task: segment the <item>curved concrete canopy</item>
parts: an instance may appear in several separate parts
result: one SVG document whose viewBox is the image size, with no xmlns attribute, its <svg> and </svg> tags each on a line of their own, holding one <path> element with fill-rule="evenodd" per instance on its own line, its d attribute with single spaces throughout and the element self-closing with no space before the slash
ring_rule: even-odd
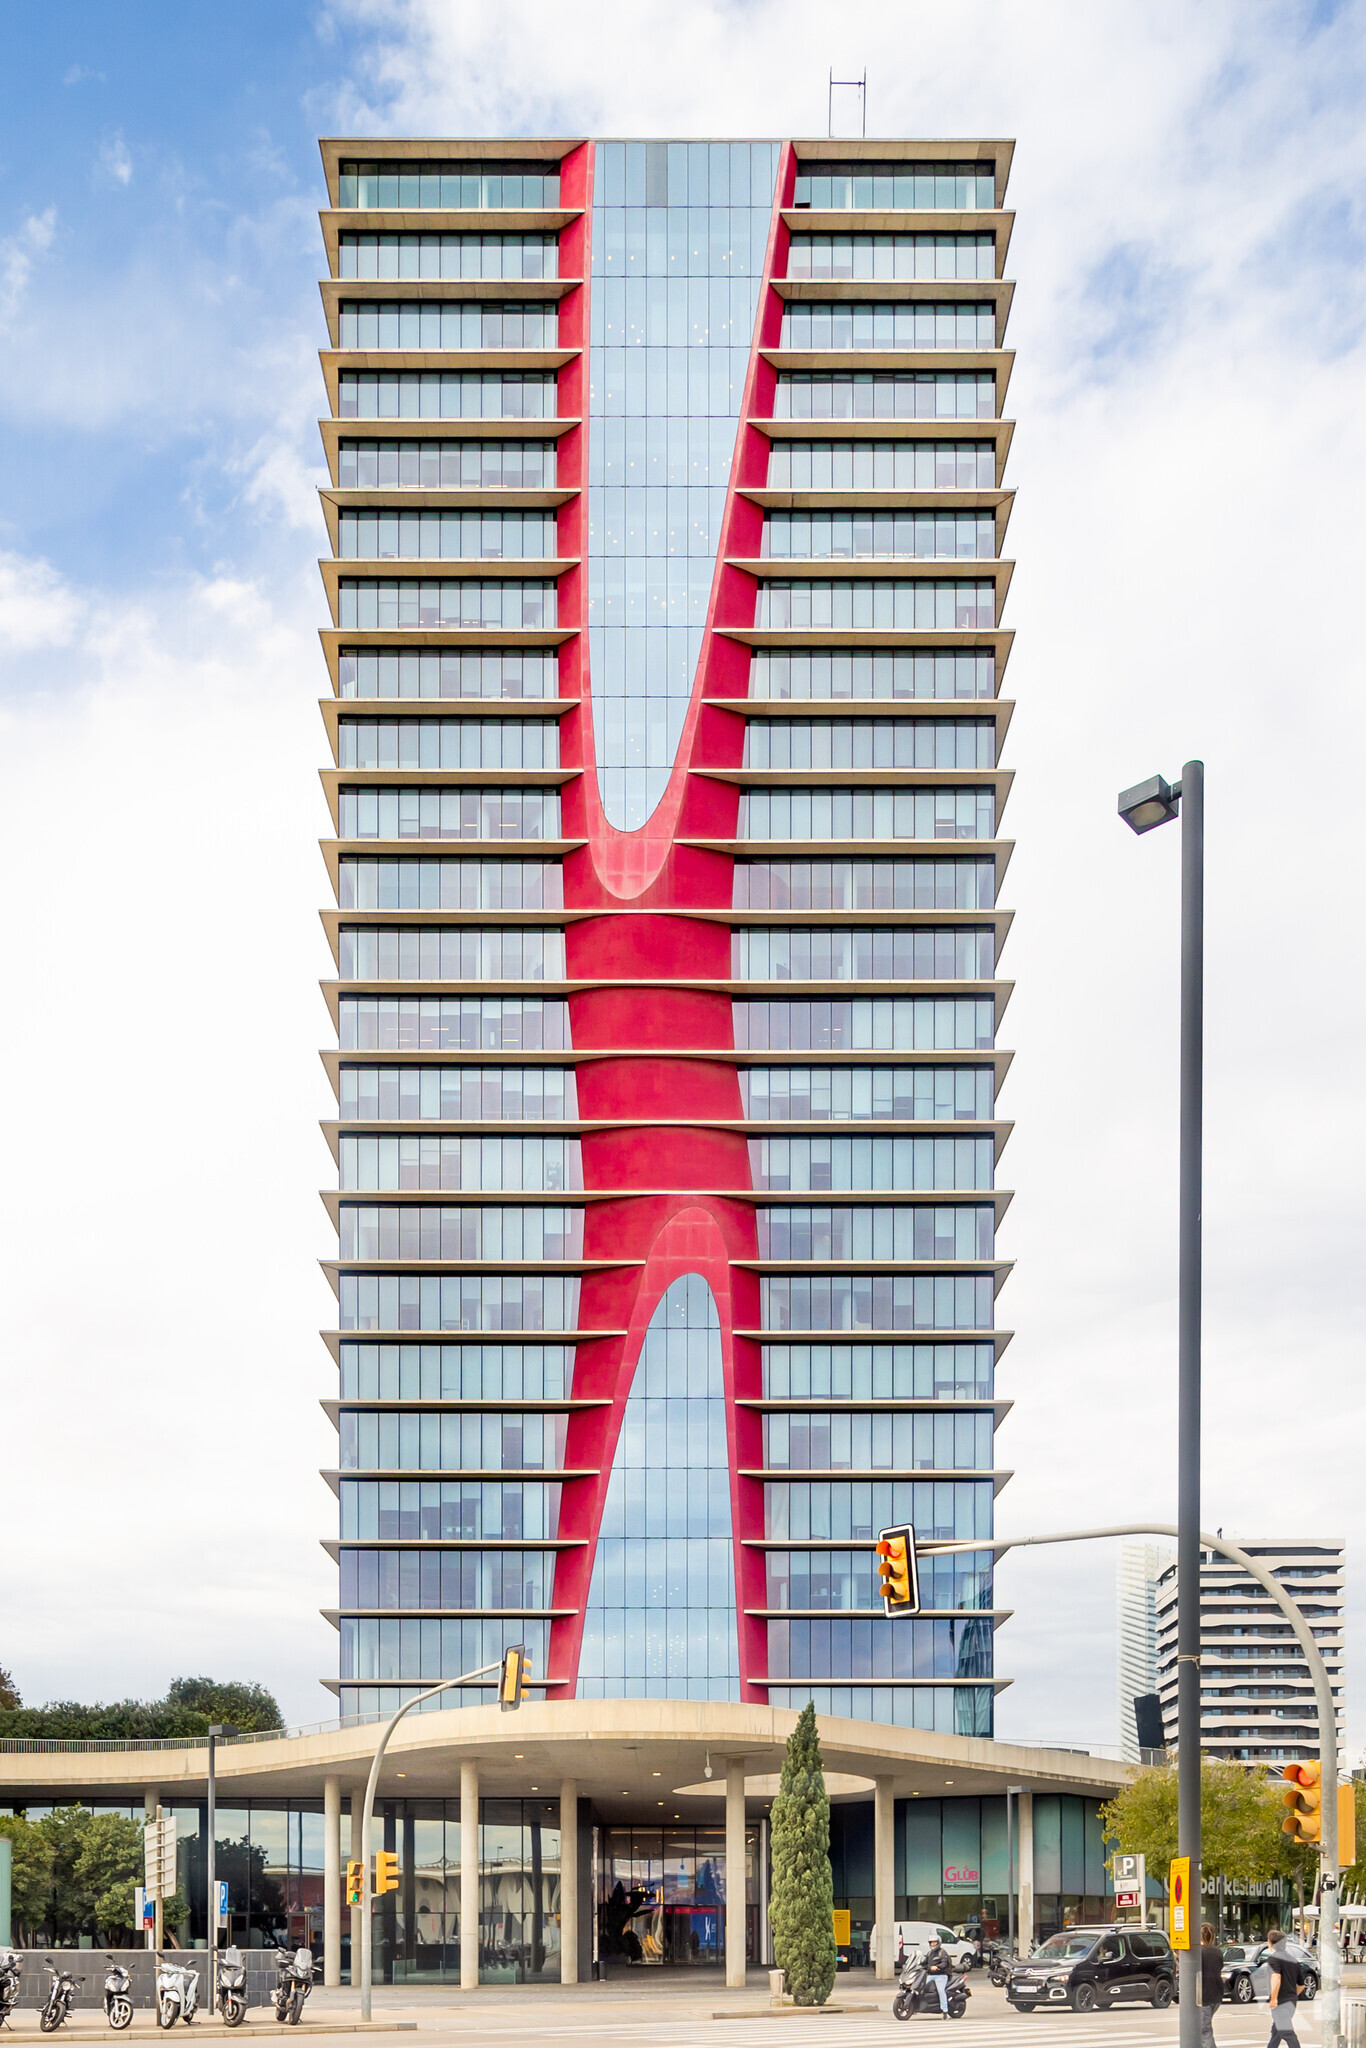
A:
<svg viewBox="0 0 1366 2048">
<path fill-rule="evenodd" d="M 772 1796 L 756 1787 L 776 1773 L 796 1712 L 752 1704 L 650 1700 L 530 1702 L 513 1714 L 488 1706 L 416 1712 L 401 1722 L 387 1753 L 379 1791 L 416 1798 L 458 1796 L 461 1760 L 477 1761 L 482 1794 L 556 1791 L 562 1778 L 576 1780 L 581 1795 L 624 1813 L 652 1813 L 681 1786 L 712 1791 L 702 1775 L 708 1751 L 724 1791 L 724 1759 L 743 1756 L 755 1776 L 753 1798 Z M 893 1728 L 826 1716 L 819 1723 L 824 1759 L 830 1774 L 866 1784 L 884 1779 L 894 1796 L 999 1793 L 1007 1786 L 1108 1795 L 1128 1780 L 1128 1766 L 1087 1754 Z M 145 1789 L 157 1787 L 168 1801 L 204 1791 L 207 1753 L 201 1744 L 174 1747 L 55 1744 L 49 1747 L 0 1746 L 0 1803 L 46 1803 L 64 1796 L 141 1799 Z M 375 1748 L 378 1723 L 367 1723 L 223 1743 L 217 1750 L 218 1800 L 246 1797 L 321 1799 L 325 1778 L 339 1777 L 347 1787 L 362 1784 Z"/>
</svg>

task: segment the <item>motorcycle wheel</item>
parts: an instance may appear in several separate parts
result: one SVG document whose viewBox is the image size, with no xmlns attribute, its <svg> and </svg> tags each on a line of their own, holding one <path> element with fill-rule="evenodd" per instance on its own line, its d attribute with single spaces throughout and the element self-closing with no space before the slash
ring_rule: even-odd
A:
<svg viewBox="0 0 1366 2048">
<path fill-rule="evenodd" d="M 44 2008 L 40 2013 L 39 2020 L 40 2030 L 45 2033 L 49 2033 L 55 2030 L 61 2023 L 61 2015 L 49 2008 Z"/>
<path fill-rule="evenodd" d="M 228 1996 L 223 2015 L 225 2024 L 231 2028 L 242 2024 L 246 2013 L 246 2003 L 244 1998 L 235 1993 Z"/>
<path fill-rule="evenodd" d="M 292 1995 L 289 2008 L 288 2023 L 294 2026 L 298 2026 L 301 2019 L 304 2000 L 302 1991 L 296 1987 Z"/>
<path fill-rule="evenodd" d="M 287 2007 L 282 1995 L 276 1994 L 273 2001 L 274 2005 L 274 2015 L 277 2023 L 284 2023 L 287 2018 Z"/>
<path fill-rule="evenodd" d="M 164 1998 L 158 2001 L 157 2010 L 157 2026 L 164 2029 L 173 2029 L 177 2016 L 176 2007 L 170 1999 Z"/>
<path fill-rule="evenodd" d="M 913 2003 L 910 1994 L 904 1991 L 899 1991 L 894 1998 L 892 2009 L 893 2016 L 900 2021 L 906 2021 L 910 2019 Z"/>
<path fill-rule="evenodd" d="M 950 2018 L 957 2019 L 962 2018 L 966 2012 L 966 2000 L 950 1997 L 948 2005 L 948 2011 Z"/>
<path fill-rule="evenodd" d="M 123 1996 L 115 1996 L 111 2001 L 108 2017 L 111 2028 L 120 2031 L 125 2029 L 130 2025 L 133 2012 L 131 2001 Z"/>
</svg>

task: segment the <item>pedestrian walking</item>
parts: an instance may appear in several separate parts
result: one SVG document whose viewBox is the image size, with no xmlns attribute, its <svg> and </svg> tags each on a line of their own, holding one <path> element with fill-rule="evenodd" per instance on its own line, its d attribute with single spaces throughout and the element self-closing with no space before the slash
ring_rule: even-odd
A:
<svg viewBox="0 0 1366 2048">
<path fill-rule="evenodd" d="M 1268 1931 L 1268 1942 L 1271 1948 L 1269 1997 L 1272 2025 L 1268 2048 L 1300 2048 L 1295 2026 L 1296 2006 L 1303 1984 L 1303 1968 L 1286 1949 L 1286 1937 L 1280 1928 L 1274 1927 Z"/>
<path fill-rule="evenodd" d="M 1200 2004 L 1202 2048 L 1216 2048 L 1213 2024 L 1215 2010 L 1222 2001 L 1224 1993 L 1223 1975 L 1224 1951 L 1216 1944 L 1214 1928 L 1208 1923 L 1203 1923 L 1201 1930 L 1200 1969 Z"/>
</svg>

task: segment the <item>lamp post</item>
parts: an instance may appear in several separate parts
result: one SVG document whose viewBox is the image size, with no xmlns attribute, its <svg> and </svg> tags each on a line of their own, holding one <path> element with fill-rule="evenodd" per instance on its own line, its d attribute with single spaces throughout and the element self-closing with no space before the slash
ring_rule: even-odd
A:
<svg viewBox="0 0 1366 2048">
<path fill-rule="evenodd" d="M 206 1846 L 207 1900 L 206 1928 L 208 1953 L 208 1978 L 205 2003 L 210 2014 L 215 2010 L 216 1988 L 217 1908 L 216 1873 L 216 1800 L 215 1747 L 217 1740 L 235 1738 L 240 1732 L 235 1724 L 211 1724 L 208 1731 Z"/>
<path fill-rule="evenodd" d="M 1200 1613 L 1201 1308 L 1202 1230 L 1204 824 L 1204 764 L 1194 760 L 1183 765 L 1181 781 L 1170 787 L 1160 775 L 1119 795 L 1119 814 L 1138 835 L 1181 817 L 1181 950 L 1180 1057 L 1178 1385 L 1178 1631 L 1177 1660 L 1178 1854 L 1190 1858 L 1189 1912 L 1198 1928 L 1201 1896 Z M 1198 1948 L 1179 1951 L 1180 2048 L 1200 2048 Z"/>
</svg>

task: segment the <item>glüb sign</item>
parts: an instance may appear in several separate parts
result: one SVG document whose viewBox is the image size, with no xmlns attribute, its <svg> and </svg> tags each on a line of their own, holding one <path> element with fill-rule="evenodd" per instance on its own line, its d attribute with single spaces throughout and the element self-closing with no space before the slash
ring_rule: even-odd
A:
<svg viewBox="0 0 1366 2048">
<path fill-rule="evenodd" d="M 1190 1950 L 1191 1940 L 1190 1857 L 1172 1859 L 1170 1866 L 1170 1943 L 1174 1950 Z"/>
</svg>

